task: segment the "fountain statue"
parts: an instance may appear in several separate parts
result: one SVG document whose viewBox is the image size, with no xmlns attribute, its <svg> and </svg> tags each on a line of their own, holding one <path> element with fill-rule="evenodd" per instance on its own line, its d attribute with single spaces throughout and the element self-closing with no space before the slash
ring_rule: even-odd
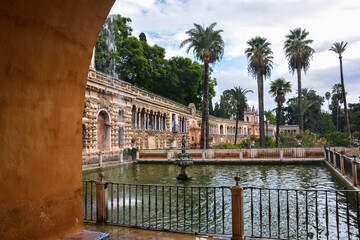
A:
<svg viewBox="0 0 360 240">
<path fill-rule="evenodd" d="M 177 158 L 175 161 L 176 165 L 180 166 L 181 168 L 181 172 L 176 178 L 179 180 L 186 180 L 191 179 L 191 176 L 187 173 L 186 168 L 187 167 L 192 165 L 193 163 L 193 161 L 189 154 L 185 152 L 185 137 L 183 134 L 182 141 L 182 152 L 178 154 Z"/>
</svg>

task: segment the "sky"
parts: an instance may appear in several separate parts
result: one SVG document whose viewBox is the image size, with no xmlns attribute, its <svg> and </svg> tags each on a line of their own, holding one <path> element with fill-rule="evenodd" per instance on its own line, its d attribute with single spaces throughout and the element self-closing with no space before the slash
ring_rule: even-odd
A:
<svg viewBox="0 0 360 240">
<path fill-rule="evenodd" d="M 306 75 L 302 72 L 302 87 L 315 90 L 318 95 L 324 96 L 327 91 L 331 91 L 332 86 L 340 81 L 339 59 L 337 54 L 329 50 L 333 43 L 344 41 L 349 43 L 343 55 L 343 65 L 345 86 L 348 103 L 358 103 L 360 94 L 360 0 L 354 0 L 196 0 L 117 0 L 109 14 L 119 14 L 132 20 L 130 25 L 133 29 L 133 35 L 137 37 L 142 31 L 146 34 L 148 43 L 152 45 L 156 44 L 166 49 L 166 58 L 177 56 L 188 57 L 195 60 L 192 52 L 186 53 L 186 48 L 179 48 L 181 42 L 189 37 L 186 33 L 196 23 L 206 27 L 214 22 L 218 23 L 214 29 L 223 29 L 222 37 L 225 43 L 225 50 L 223 59 L 211 66 L 214 70 L 212 76 L 217 79 L 216 96 L 212 103 L 218 102 L 221 94 L 224 90 L 233 88 L 234 86 L 253 90 L 254 93 L 247 93 L 248 105 L 258 107 L 257 81 L 249 75 L 247 69 L 248 62 L 244 53 L 247 46 L 246 42 L 256 36 L 266 37 L 271 44 L 274 55 L 274 61 L 271 77 L 265 80 L 264 99 L 265 110 L 270 110 L 276 107 L 274 99 L 268 92 L 271 81 L 281 77 L 292 83 L 292 92 L 286 97 L 292 97 L 296 95 L 297 87 L 297 76 L 289 73 L 288 64 L 284 54 L 283 48 L 285 37 L 291 29 L 301 27 L 309 31 L 308 38 L 314 40 L 313 47 L 315 52 Z M 326 99 L 322 110 L 329 111 Z"/>
</svg>

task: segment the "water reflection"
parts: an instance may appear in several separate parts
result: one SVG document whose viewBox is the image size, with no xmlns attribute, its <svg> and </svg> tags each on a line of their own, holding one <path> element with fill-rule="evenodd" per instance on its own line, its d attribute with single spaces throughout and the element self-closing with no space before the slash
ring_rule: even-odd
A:
<svg viewBox="0 0 360 240">
<path fill-rule="evenodd" d="M 83 177 L 84 180 L 98 180 L 98 173 L 102 170 L 105 174 L 105 179 L 109 181 L 125 183 L 148 184 L 180 185 L 187 186 L 195 185 L 200 186 L 232 186 L 235 184 L 233 177 L 238 173 L 240 177 L 240 184 L 243 186 L 266 187 L 273 188 L 299 188 L 306 189 L 310 188 L 323 189 L 344 189 L 344 186 L 339 183 L 326 166 L 322 164 L 312 165 L 196 165 L 189 167 L 188 171 L 194 178 L 190 181 L 182 182 L 175 179 L 178 172 L 177 166 L 164 164 L 129 164 L 101 170 L 97 170 L 84 172 Z"/>
</svg>

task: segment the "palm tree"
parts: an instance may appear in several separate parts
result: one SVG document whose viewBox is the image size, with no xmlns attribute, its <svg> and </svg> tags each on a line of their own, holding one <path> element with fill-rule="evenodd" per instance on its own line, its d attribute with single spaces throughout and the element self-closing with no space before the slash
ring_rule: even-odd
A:
<svg viewBox="0 0 360 240">
<path fill-rule="evenodd" d="M 329 100 L 331 97 L 331 93 L 330 92 L 326 92 L 325 95 L 326 100 L 327 98 L 328 103 L 328 107 L 330 107 Z"/>
<path fill-rule="evenodd" d="M 275 100 L 277 103 L 276 124 L 276 147 L 278 147 L 279 132 L 280 120 L 282 104 L 285 102 L 285 94 L 291 92 L 291 84 L 290 82 L 286 82 L 284 78 L 278 78 L 270 83 L 270 88 L 269 92 L 274 98 L 275 96 Z"/>
<path fill-rule="evenodd" d="M 268 42 L 266 38 L 260 37 L 256 37 L 251 39 L 246 43 L 250 46 L 244 51 L 248 59 L 248 71 L 253 77 L 257 79 L 258 91 L 259 107 L 259 111 L 260 143 L 260 147 L 265 147 L 265 142 L 264 119 L 264 107 L 263 92 L 264 88 L 263 83 L 264 77 L 270 76 L 271 72 L 272 65 L 273 53 L 270 47 L 271 44 Z"/>
<path fill-rule="evenodd" d="M 342 41 L 341 43 L 337 42 L 333 43 L 333 45 L 329 50 L 329 51 L 333 51 L 339 55 L 340 67 L 341 84 L 342 92 L 342 99 L 344 103 L 344 108 L 346 121 L 347 131 L 348 136 L 352 135 L 351 134 L 350 126 L 349 122 L 349 118 L 347 109 L 347 105 L 344 82 L 343 76 L 342 59 L 342 55 L 345 50 L 347 46 L 347 42 L 345 43 Z"/>
<path fill-rule="evenodd" d="M 236 115 L 236 122 L 235 139 L 234 144 L 236 144 L 237 143 L 238 127 L 239 116 L 241 104 L 246 105 L 247 100 L 246 99 L 246 94 L 250 92 L 253 93 L 253 91 L 251 90 L 245 89 L 247 88 L 243 89 L 240 87 L 234 87 L 233 89 L 227 90 L 225 90 L 229 92 L 233 99 L 236 103 L 236 110 L 237 108 Z"/>
<path fill-rule="evenodd" d="M 308 69 L 309 69 L 310 65 L 310 61 L 315 51 L 312 47 L 308 46 L 313 43 L 314 40 L 306 39 L 309 33 L 306 29 L 296 28 L 297 29 L 290 30 L 290 34 L 286 35 L 286 40 L 284 44 L 284 49 L 286 57 L 288 61 L 289 70 L 293 74 L 297 71 L 298 85 L 298 90 L 299 112 L 299 126 L 300 130 L 304 130 L 303 111 L 302 107 L 301 82 L 301 70 L 303 70 L 305 74 Z"/>
<path fill-rule="evenodd" d="M 188 54 L 191 49 L 193 49 L 194 56 L 204 62 L 205 73 L 203 97 L 202 120 L 201 129 L 200 148 L 208 148 L 209 124 L 208 120 L 209 118 L 208 95 L 209 89 L 208 90 L 209 78 L 209 63 L 214 63 L 222 58 L 224 51 L 224 42 L 220 34 L 224 30 L 213 30 L 216 25 L 216 21 L 209 26 L 205 28 L 198 24 L 194 24 L 195 27 L 186 32 L 190 37 L 181 43 L 180 48 L 184 47 L 185 45 L 189 44 L 189 45 L 186 51 Z"/>
<path fill-rule="evenodd" d="M 332 86 L 333 99 L 336 100 L 336 131 L 338 131 L 340 130 L 339 121 L 339 115 L 341 112 L 341 104 L 343 103 L 342 94 L 342 88 L 341 84 L 334 84 L 333 88 Z"/>
</svg>

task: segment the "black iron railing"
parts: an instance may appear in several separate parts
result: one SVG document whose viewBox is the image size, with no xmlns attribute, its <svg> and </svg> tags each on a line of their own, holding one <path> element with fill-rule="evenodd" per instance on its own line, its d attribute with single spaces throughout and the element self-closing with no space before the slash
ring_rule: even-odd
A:
<svg viewBox="0 0 360 240">
<path fill-rule="evenodd" d="M 353 179 L 353 175 L 352 166 L 353 159 L 350 158 L 346 156 L 343 156 L 344 160 L 344 166 L 345 174 L 349 179 Z"/>
<path fill-rule="evenodd" d="M 231 207 L 229 187 L 207 187 L 193 186 L 189 187 L 181 186 L 171 186 L 143 184 L 129 184 L 108 182 L 108 208 L 107 223 L 116 225 L 136 227 L 150 229 L 199 234 L 206 234 L 227 235 L 231 234 L 231 227 L 228 223 L 231 218 Z M 84 181 L 84 220 L 95 221 L 94 216 L 96 216 L 96 196 L 93 185 L 93 181 Z"/>
<path fill-rule="evenodd" d="M 359 208 L 359 191 L 336 190 L 292 189 L 282 189 L 247 187 L 244 188 L 245 230 L 246 235 L 263 238 L 294 239 L 337 239 L 341 238 L 354 239 L 358 239 L 360 235 Z"/>
<path fill-rule="evenodd" d="M 96 190 L 95 181 L 91 180 L 87 180 L 89 181 L 83 181 L 83 193 L 84 213 L 84 220 L 95 221 L 96 221 Z"/>
<path fill-rule="evenodd" d="M 360 235 L 359 197 L 359 191 L 300 189 L 288 189 L 244 187 L 243 205 L 244 211 L 244 227 L 246 236 L 287 239 L 338 239 L 343 238 L 358 239 Z M 109 182 L 102 185 L 107 187 L 108 200 L 107 205 L 107 224 L 188 233 L 214 235 L 228 235 L 232 233 L 233 222 L 231 216 L 232 197 L 228 187 L 176 186 L 130 184 Z M 94 181 L 84 181 L 84 220 L 96 221 L 97 212 L 96 197 L 96 189 Z"/>
</svg>

